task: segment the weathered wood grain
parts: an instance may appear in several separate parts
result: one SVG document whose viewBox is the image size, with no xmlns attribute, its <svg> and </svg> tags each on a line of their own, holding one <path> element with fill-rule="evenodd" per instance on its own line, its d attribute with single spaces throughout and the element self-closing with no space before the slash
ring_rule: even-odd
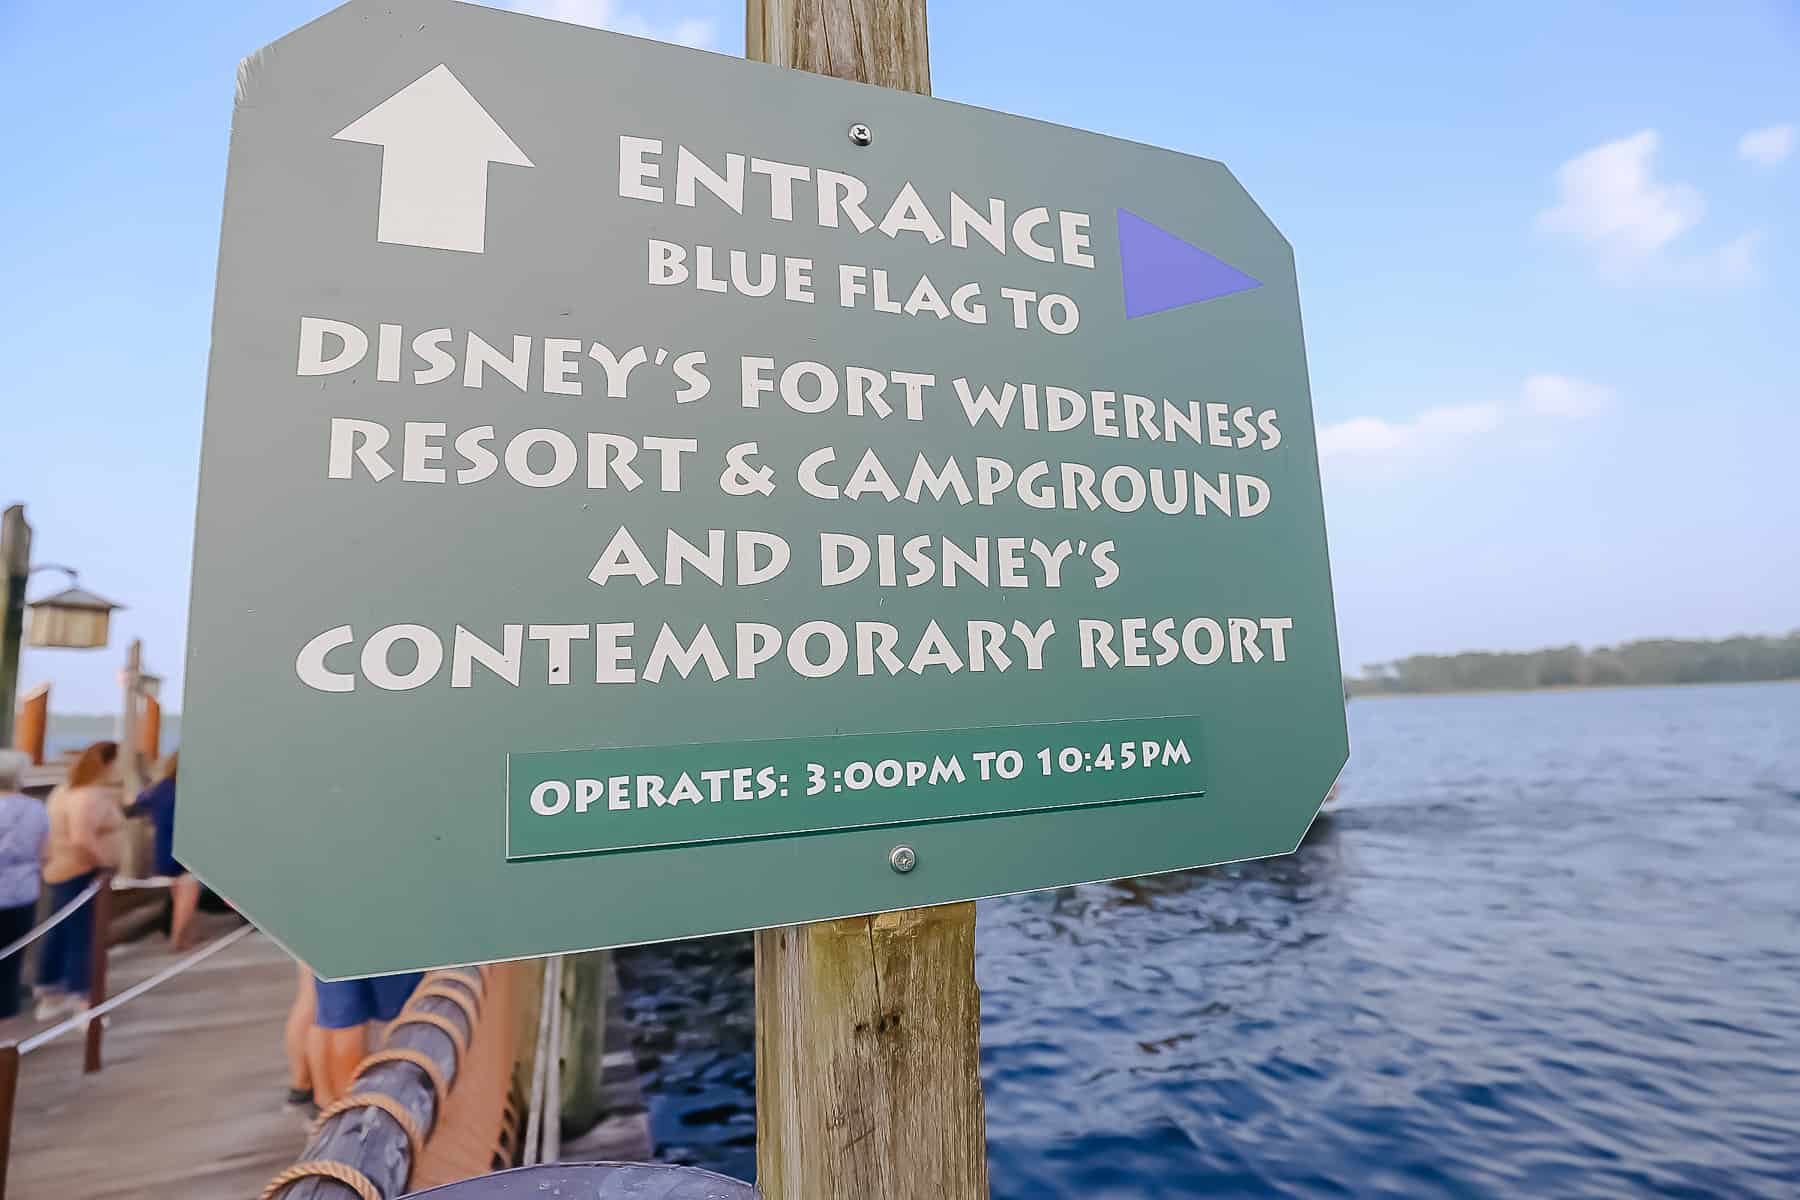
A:
<svg viewBox="0 0 1800 1200">
<path fill-rule="evenodd" d="M 979 995 L 973 969 L 975 906 L 960 904 L 763 931 L 756 936 L 757 1184 L 768 1200 L 816 1200 L 827 1197 L 983 1199 L 987 1196 L 985 1121 L 979 1070 Z M 925 0 L 746 0 L 747 57 L 770 63 L 925 94 L 931 92 Z"/>
<path fill-rule="evenodd" d="M 747 0 L 746 20 L 747 58 L 777 65 L 924 94 L 930 93 L 925 0 Z"/>
<path fill-rule="evenodd" d="M 762 932 L 756 943 L 758 1186 L 769 1200 L 807 1200 L 818 1197 L 932 1197 L 944 1200 L 980 1200 L 987 1196 L 984 1113 L 979 1068 L 979 995 L 973 977 L 975 908 L 972 903 L 903 911 Z"/>
</svg>

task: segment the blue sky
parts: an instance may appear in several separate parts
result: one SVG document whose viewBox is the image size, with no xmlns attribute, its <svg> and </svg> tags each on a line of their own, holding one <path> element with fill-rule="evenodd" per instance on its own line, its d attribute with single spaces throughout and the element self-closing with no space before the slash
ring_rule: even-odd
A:
<svg viewBox="0 0 1800 1200">
<path fill-rule="evenodd" d="M 1800 426 L 1800 10 L 1788 3 L 1229 7 L 1175 0 L 1095 6 L 1079 0 L 936 4 L 930 17 L 936 94 L 1222 159 L 1294 242 L 1298 254 L 1346 669 L 1414 652 L 1771 631 L 1800 627 L 1800 488 L 1793 463 Z M 116 5 L 0 0 L 0 136 L 10 185 L 0 192 L 1 502 L 26 501 L 37 532 L 36 559 L 77 565 L 87 586 L 127 603 L 110 651 L 28 653 L 22 681 L 53 680 L 60 711 L 110 709 L 123 638 L 144 637 L 150 666 L 179 683 L 197 455 L 226 148 L 237 59 L 331 7 L 315 0 Z M 742 46 L 742 4 L 723 0 L 549 0 L 515 7 L 736 53 Z"/>
</svg>

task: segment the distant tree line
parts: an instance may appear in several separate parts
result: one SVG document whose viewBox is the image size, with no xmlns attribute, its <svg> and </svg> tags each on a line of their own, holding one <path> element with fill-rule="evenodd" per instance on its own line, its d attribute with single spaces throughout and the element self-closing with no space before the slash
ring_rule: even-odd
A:
<svg viewBox="0 0 1800 1200">
<path fill-rule="evenodd" d="M 1345 680 L 1349 695 L 1598 686 L 1647 685 L 1785 680 L 1800 678 L 1800 629 L 1783 636 L 1738 636 L 1720 640 L 1648 639 L 1588 650 L 1572 645 L 1515 653 L 1468 652 L 1451 655 L 1417 655 L 1390 662 L 1365 665 L 1363 675 Z"/>
</svg>

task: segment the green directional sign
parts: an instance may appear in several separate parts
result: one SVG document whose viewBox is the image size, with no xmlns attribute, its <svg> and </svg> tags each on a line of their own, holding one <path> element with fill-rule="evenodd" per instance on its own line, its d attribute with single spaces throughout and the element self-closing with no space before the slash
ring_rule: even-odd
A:
<svg viewBox="0 0 1800 1200">
<path fill-rule="evenodd" d="M 659 940 L 923 905 L 1283 853 L 1298 843 L 1347 755 L 1337 644 L 1292 249 L 1223 164 L 1024 119 L 489 9 L 435 0 L 356 0 L 244 60 L 233 124 L 203 449 L 187 680 L 180 858 L 325 976 L 343 976 Z"/>
</svg>

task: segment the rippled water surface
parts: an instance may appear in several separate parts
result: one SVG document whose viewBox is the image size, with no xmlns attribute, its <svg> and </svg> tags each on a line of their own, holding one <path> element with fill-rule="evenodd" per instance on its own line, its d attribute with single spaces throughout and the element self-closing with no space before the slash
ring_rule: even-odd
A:
<svg viewBox="0 0 1800 1200">
<path fill-rule="evenodd" d="M 978 957 L 993 1197 L 998 1199 L 1213 1196 L 1571 1197 L 1800 1195 L 1800 686 L 1773 685 L 1364 700 L 1350 705 L 1353 756 L 1335 808 L 1296 855 L 1233 867 L 1002 899 L 981 906 Z M 649 1080 L 659 1153 L 750 1178 L 755 1169 L 748 939 L 633 950 L 620 958 Z"/>
</svg>

